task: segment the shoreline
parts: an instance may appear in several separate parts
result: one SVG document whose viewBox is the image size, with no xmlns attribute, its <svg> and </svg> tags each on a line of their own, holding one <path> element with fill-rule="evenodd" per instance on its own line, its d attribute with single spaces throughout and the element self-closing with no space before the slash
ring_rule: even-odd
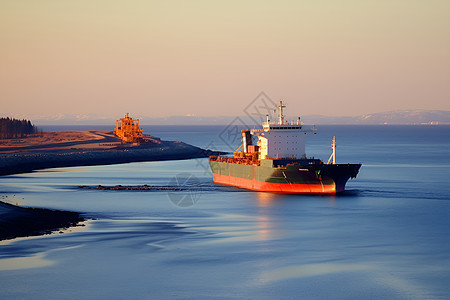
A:
<svg viewBox="0 0 450 300">
<path fill-rule="evenodd" d="M 49 234 L 55 231 L 66 229 L 71 227 L 84 226 L 79 224 L 87 220 L 81 216 L 81 213 L 68 211 L 39 208 L 23 207 L 0 201 L 0 241 L 14 239 L 20 237 L 27 237 L 44 235 Z"/>
<path fill-rule="evenodd" d="M 146 136 L 148 142 L 138 145 L 120 144 L 120 140 L 112 135 L 112 132 L 92 131 L 81 131 L 75 133 L 79 135 L 87 135 L 87 137 L 73 141 L 64 140 L 63 138 L 55 139 L 47 139 L 45 143 L 28 143 L 22 142 L 21 147 L 0 147 L 0 175 L 10 175 L 30 172 L 49 168 L 104 165 L 150 161 L 178 160 L 198 158 L 203 158 L 218 154 L 217 152 L 204 149 L 181 142 L 171 141 L 162 141 L 156 138 L 150 136 Z M 60 132 L 60 135 L 69 134 L 74 134 L 74 131 L 69 132 Z"/>
</svg>

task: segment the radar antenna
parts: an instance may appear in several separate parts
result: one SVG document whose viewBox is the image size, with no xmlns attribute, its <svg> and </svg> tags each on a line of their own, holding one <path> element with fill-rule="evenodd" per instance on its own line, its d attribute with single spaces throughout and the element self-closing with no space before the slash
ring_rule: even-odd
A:
<svg viewBox="0 0 450 300">
<path fill-rule="evenodd" d="M 283 105 L 283 104 L 282 100 L 280 100 L 280 104 L 278 105 L 279 121 L 279 125 L 283 125 L 284 123 L 283 107 L 284 108 L 287 106 Z"/>
<path fill-rule="evenodd" d="M 327 163 L 327 165 L 328 163 L 329 165 L 332 160 L 332 164 L 336 164 L 336 140 L 334 135 L 332 142 L 331 147 L 332 145 L 332 150 L 333 150 L 331 155 Z"/>
</svg>

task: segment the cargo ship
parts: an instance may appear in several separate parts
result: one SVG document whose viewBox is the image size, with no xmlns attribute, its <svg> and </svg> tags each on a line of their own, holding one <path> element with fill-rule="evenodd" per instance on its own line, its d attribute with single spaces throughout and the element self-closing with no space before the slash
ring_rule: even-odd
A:
<svg viewBox="0 0 450 300">
<path fill-rule="evenodd" d="M 299 119 L 294 122 L 287 122 L 282 111 L 286 107 L 281 100 L 278 107 L 278 122 L 270 122 L 268 115 L 266 122 L 262 122 L 262 129 L 250 129 L 242 130 L 242 145 L 235 151 L 233 156 L 209 156 L 209 162 L 215 183 L 233 186 L 253 190 L 279 193 L 306 194 L 310 193 L 319 194 L 335 194 L 345 191 L 345 187 L 348 180 L 356 177 L 362 164 L 336 164 L 336 141 L 333 137 L 332 146 L 332 153 L 326 164 L 321 159 L 307 158 L 305 151 L 305 144 L 307 136 L 314 134 L 318 131 L 314 128 L 305 129 Z"/>
</svg>

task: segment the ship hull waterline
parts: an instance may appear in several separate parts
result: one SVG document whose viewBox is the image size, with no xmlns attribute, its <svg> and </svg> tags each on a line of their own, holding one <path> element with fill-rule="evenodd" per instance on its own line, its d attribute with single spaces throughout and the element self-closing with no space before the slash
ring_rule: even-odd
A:
<svg viewBox="0 0 450 300">
<path fill-rule="evenodd" d="M 233 186 L 250 190 L 257 191 L 277 193 L 292 194 L 335 194 L 338 192 L 342 192 L 346 188 L 339 188 L 337 192 L 336 184 L 303 184 L 281 183 L 262 182 L 260 181 L 241 178 L 224 175 L 217 174 L 213 174 L 213 182 L 217 184 L 221 184 L 229 186 Z"/>
<path fill-rule="evenodd" d="M 350 178 L 355 178 L 361 165 L 360 164 L 328 165 L 304 166 L 298 169 L 299 165 L 286 168 L 280 168 L 245 165 L 247 166 L 229 163 L 209 161 L 213 172 L 213 181 L 214 183 L 237 187 L 257 191 L 290 194 L 335 194 L 345 191 L 345 185 Z"/>
</svg>

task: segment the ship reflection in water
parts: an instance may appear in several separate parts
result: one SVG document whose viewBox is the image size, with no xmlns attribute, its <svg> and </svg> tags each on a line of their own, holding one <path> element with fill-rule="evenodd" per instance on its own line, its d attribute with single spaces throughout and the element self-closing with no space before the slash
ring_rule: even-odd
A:
<svg viewBox="0 0 450 300">
<path fill-rule="evenodd" d="M 272 239 L 276 231 L 275 227 L 275 223 L 273 217 L 269 213 L 271 208 L 276 204 L 277 199 L 280 196 L 274 193 L 260 192 L 255 193 L 256 197 L 258 210 L 257 219 L 257 228 L 258 228 L 257 232 L 258 240 L 263 241 L 267 241 Z"/>
<path fill-rule="evenodd" d="M 280 198 L 280 196 L 276 194 L 267 192 L 257 192 L 255 193 L 257 201 L 257 206 L 261 208 L 267 208 L 273 206 L 275 203 L 277 198 Z"/>
</svg>

